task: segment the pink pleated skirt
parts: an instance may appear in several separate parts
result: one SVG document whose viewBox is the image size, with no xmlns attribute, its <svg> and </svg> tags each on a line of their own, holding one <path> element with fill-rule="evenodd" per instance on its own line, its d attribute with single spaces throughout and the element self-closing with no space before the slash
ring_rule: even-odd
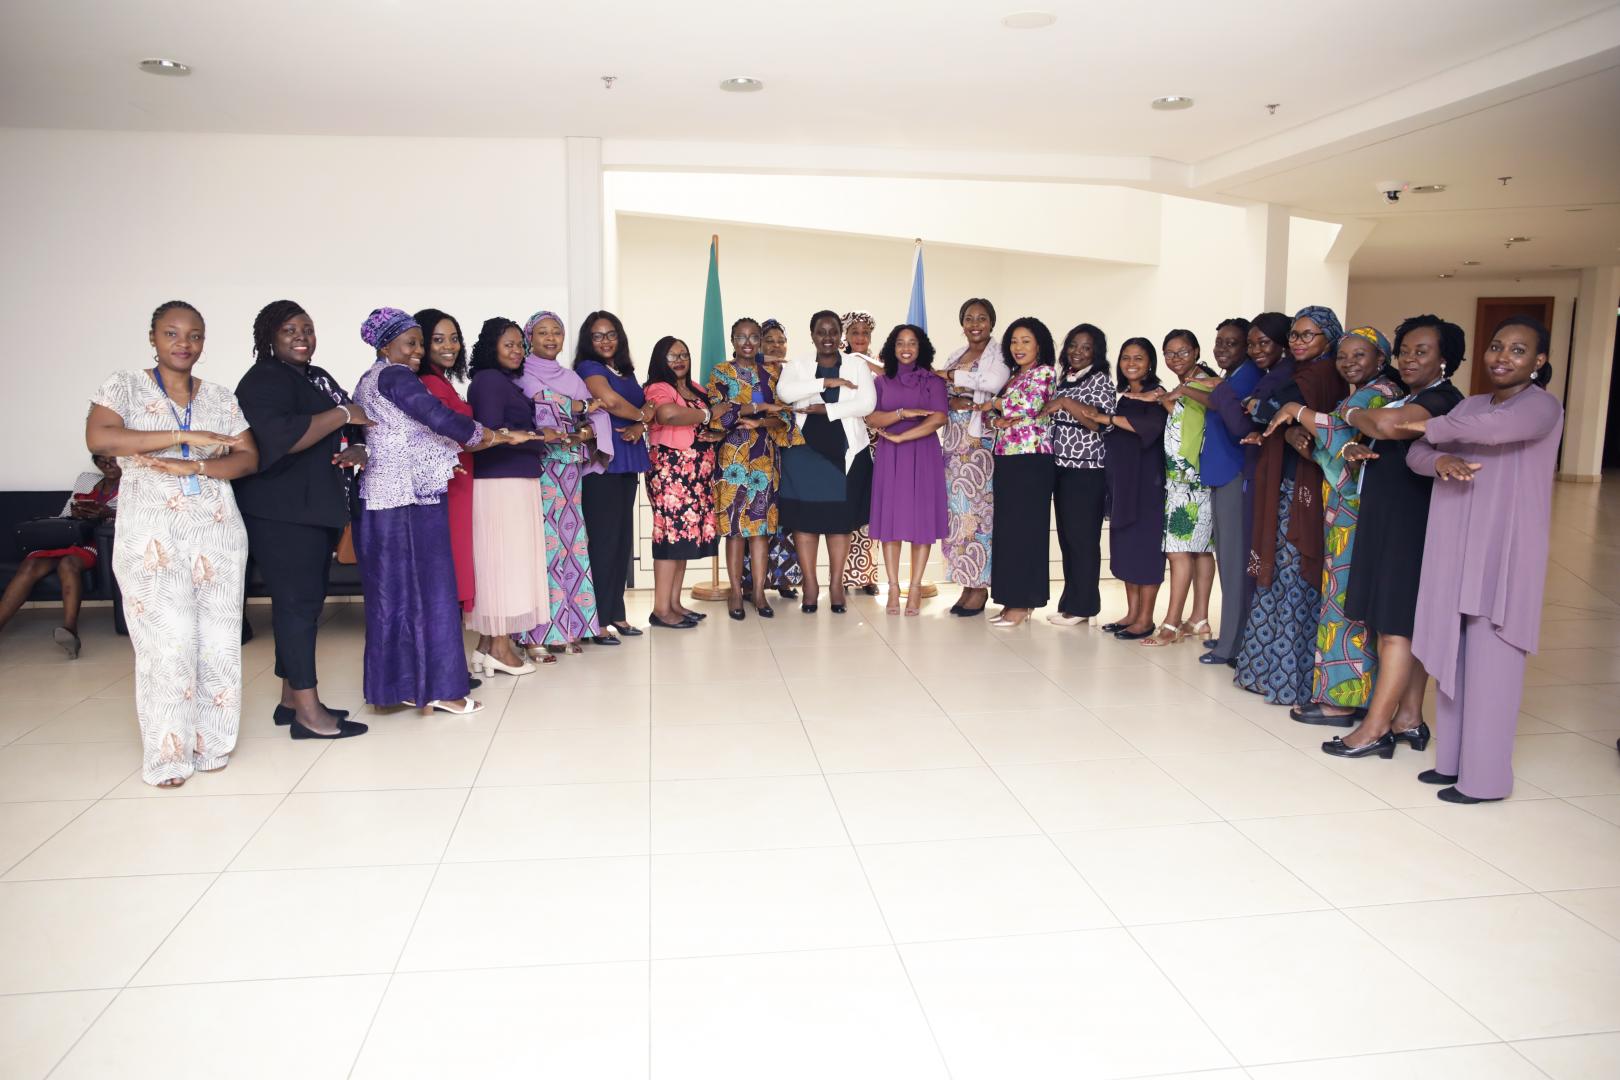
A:
<svg viewBox="0 0 1620 1080">
<path fill-rule="evenodd" d="M 487 635 L 508 635 L 545 627 L 550 621 L 550 599 L 547 572 L 547 557 L 541 484 L 537 478 L 474 478 L 472 520 L 472 549 L 476 586 L 473 605 L 466 617 L 466 627 Z"/>
</svg>

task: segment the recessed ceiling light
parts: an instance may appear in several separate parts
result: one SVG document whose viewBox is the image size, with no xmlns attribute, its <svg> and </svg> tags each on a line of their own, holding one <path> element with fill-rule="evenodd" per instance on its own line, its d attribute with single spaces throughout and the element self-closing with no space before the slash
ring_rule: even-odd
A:
<svg viewBox="0 0 1620 1080">
<path fill-rule="evenodd" d="M 1453 277 L 1456 275 L 1452 272 L 1442 272 L 1437 275 L 1438 278 L 1443 279 L 1448 279 Z"/>
<path fill-rule="evenodd" d="M 1041 11 L 1028 11 L 1009 14 L 1002 19 L 1002 24 L 1005 28 L 1017 30 L 1027 30 L 1047 28 L 1053 25 L 1057 20 L 1057 16 L 1053 13 Z"/>
<path fill-rule="evenodd" d="M 1446 190 L 1446 184 L 1425 184 L 1423 185 L 1415 185 L 1409 189 L 1411 193 L 1418 194 L 1433 194 L 1442 192 Z"/>
<path fill-rule="evenodd" d="M 1482 265 L 1482 262 L 1478 260 L 1464 260 L 1460 265 L 1467 266 L 1478 266 Z"/>
<path fill-rule="evenodd" d="M 1165 111 L 1171 111 L 1188 109 L 1194 105 L 1194 99 L 1187 96 L 1172 95 L 1156 98 L 1151 103 L 1151 107 L 1156 110 Z"/>
<path fill-rule="evenodd" d="M 1581 207 L 1577 208 L 1565 208 L 1565 212 L 1574 213 L 1590 212 L 1591 207 Z"/>
<path fill-rule="evenodd" d="M 178 77 L 191 74 L 191 68 L 187 65 L 174 60 L 158 58 L 140 60 L 138 66 L 141 71 L 152 75 Z"/>
<path fill-rule="evenodd" d="M 1522 243 L 1531 241 L 1533 238 L 1526 236 L 1511 236 L 1507 238 L 1507 243 Z"/>
<path fill-rule="evenodd" d="M 742 93 L 757 92 L 764 88 L 763 82 L 759 79 L 752 77 L 733 77 L 722 80 L 719 85 L 722 90 L 727 92 Z"/>
</svg>

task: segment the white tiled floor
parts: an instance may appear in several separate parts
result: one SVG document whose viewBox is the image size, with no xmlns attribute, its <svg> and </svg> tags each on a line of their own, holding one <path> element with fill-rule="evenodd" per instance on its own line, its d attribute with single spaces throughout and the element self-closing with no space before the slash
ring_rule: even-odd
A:
<svg viewBox="0 0 1620 1080">
<path fill-rule="evenodd" d="M 731 623 L 717 605 L 702 630 L 649 635 L 483 688 L 487 712 L 471 719 L 367 714 L 374 733 L 346 743 L 293 743 L 269 721 L 275 694 L 266 608 L 251 609 L 261 636 L 245 650 L 247 716 L 232 766 L 170 793 L 139 782 L 127 642 L 112 637 L 104 610 L 87 612 L 85 658 L 70 666 L 49 639 L 50 611 L 26 611 L 0 640 L 0 1076 L 37 1077 L 494 1077 L 873 1080 L 1074 1078 L 1590 1080 L 1620 1076 L 1620 754 L 1620 488 L 1559 487 L 1544 639 L 1523 707 L 1515 798 L 1496 806 L 1444 806 L 1414 776 L 1434 758 L 1402 748 L 1394 761 L 1335 761 L 1316 749 L 1328 731 L 1298 725 L 1196 661 L 1196 645 L 1151 650 L 1037 620 L 1013 633 L 945 615 L 951 588 L 918 619 L 893 618 L 862 596 L 843 617 L 780 603 L 776 619 Z M 321 648 L 327 698 L 357 708 L 361 610 L 333 604 Z"/>
</svg>

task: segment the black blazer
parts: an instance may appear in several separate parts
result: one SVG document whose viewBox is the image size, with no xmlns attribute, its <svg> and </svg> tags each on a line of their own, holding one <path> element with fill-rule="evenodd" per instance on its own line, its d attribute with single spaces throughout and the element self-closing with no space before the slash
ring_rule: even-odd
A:
<svg viewBox="0 0 1620 1080">
<path fill-rule="evenodd" d="M 294 523 L 341 528 L 350 522 L 349 484 L 343 470 L 330 462 L 342 447 L 342 427 L 295 454 L 290 449 L 308 431 L 312 416 L 331 410 L 337 403 L 302 371 L 284 362 L 255 363 L 240 380 L 235 394 L 258 446 L 259 472 L 233 482 L 237 502 L 242 514 Z M 323 370 L 311 367 L 310 371 L 325 376 L 332 386 L 338 385 Z M 356 437 L 364 429 L 353 428 Z"/>
</svg>

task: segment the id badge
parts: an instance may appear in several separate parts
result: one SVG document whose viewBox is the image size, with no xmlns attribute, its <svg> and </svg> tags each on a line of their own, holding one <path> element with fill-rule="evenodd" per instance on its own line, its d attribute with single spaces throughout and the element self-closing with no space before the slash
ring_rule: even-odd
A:
<svg viewBox="0 0 1620 1080">
<path fill-rule="evenodd" d="M 192 496 L 199 495 L 201 491 L 200 479 L 196 474 L 191 474 L 180 477 L 181 494 L 188 496 Z"/>
</svg>

